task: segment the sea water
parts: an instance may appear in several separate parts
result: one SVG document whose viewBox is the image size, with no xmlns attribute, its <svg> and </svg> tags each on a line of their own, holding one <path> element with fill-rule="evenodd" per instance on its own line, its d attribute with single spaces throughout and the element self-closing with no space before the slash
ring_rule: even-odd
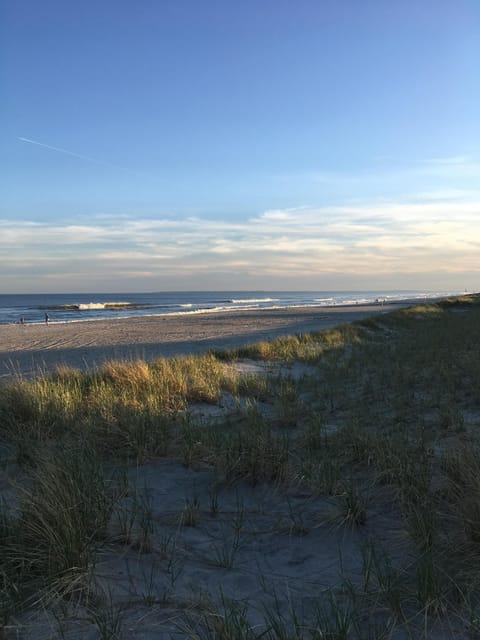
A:
<svg viewBox="0 0 480 640">
<path fill-rule="evenodd" d="M 184 292 L 76 294 L 0 294 L 0 324 L 18 323 L 22 317 L 26 323 L 43 323 L 47 313 L 50 322 L 76 322 L 149 316 L 199 314 L 240 310 L 253 310 L 281 308 L 334 306 L 374 304 L 380 302 L 386 305 L 409 301 L 422 301 L 439 297 L 446 297 L 463 293 L 459 291 L 423 291 L 224 291 L 206 292 L 200 291 Z"/>
</svg>

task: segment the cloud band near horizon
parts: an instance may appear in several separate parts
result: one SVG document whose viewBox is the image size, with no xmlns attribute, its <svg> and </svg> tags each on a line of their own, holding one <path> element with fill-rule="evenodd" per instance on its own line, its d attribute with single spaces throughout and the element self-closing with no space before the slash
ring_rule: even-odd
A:
<svg viewBox="0 0 480 640">
<path fill-rule="evenodd" d="M 441 277 L 469 289 L 480 275 L 480 228 L 480 197 L 466 201 L 441 201 L 435 199 L 404 203 L 400 202 L 353 207 L 304 208 L 267 211 L 244 222 L 203 218 L 116 219 L 111 220 L 99 218 L 82 224 L 66 224 L 0 220 L 0 253 L 5 291 L 30 290 L 121 290 L 175 288 L 183 288 L 188 281 L 194 289 L 210 282 L 213 288 L 264 288 L 306 288 L 317 282 L 320 289 L 347 287 L 352 281 L 352 287 L 383 282 L 394 288 L 408 288 L 416 281 L 420 287 L 434 287 Z"/>
</svg>

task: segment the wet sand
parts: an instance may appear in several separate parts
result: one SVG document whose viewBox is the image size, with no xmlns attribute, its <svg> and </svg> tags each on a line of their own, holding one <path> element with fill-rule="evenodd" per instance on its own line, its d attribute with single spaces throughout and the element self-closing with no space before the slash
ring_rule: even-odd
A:
<svg viewBox="0 0 480 640">
<path fill-rule="evenodd" d="M 345 307 L 276 309 L 176 316 L 161 316 L 73 323 L 58 323 L 27 325 L 0 325 L 0 380 L 7 380 L 16 376 L 27 377 L 54 371 L 57 366 L 64 365 L 85 370 L 92 369 L 111 359 L 126 360 L 140 358 L 150 360 L 162 357 L 203 353 L 211 349 L 226 349 L 283 336 L 317 331 L 343 323 L 355 321 L 407 305 L 389 305 L 384 307 L 379 305 Z"/>
</svg>

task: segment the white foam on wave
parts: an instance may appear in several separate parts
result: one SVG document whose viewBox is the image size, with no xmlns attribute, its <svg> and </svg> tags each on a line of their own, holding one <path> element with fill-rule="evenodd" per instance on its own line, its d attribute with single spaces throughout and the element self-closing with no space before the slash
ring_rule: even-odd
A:
<svg viewBox="0 0 480 640">
<path fill-rule="evenodd" d="M 233 299 L 229 302 L 236 304 L 241 304 L 246 303 L 244 304 L 253 303 L 274 302 L 276 302 L 280 300 L 277 298 L 252 298 L 250 299 Z"/>
<path fill-rule="evenodd" d="M 320 306 L 328 307 L 333 306 L 351 306 L 367 304 L 371 304 L 380 300 L 380 298 L 377 297 L 373 298 L 325 298 L 315 299 L 315 305 Z M 314 306 L 307 303 L 305 306 Z"/>
<path fill-rule="evenodd" d="M 333 297 L 315 298 L 314 302 L 316 305 L 328 307 L 333 306 L 345 306 L 368 305 L 383 303 L 406 302 L 415 300 L 434 299 L 455 294 L 440 294 L 435 292 L 423 293 L 416 292 L 412 293 L 408 292 L 390 293 L 380 293 L 382 292 L 366 296 L 350 297 L 338 295 Z M 305 306 L 311 306 L 308 302 Z"/>
<path fill-rule="evenodd" d="M 109 302 L 99 303 L 101 302 L 81 303 L 75 306 L 80 310 L 87 310 L 104 309 L 120 307 L 128 307 L 133 305 L 129 302 L 124 302 L 118 301 L 120 302 Z"/>
</svg>

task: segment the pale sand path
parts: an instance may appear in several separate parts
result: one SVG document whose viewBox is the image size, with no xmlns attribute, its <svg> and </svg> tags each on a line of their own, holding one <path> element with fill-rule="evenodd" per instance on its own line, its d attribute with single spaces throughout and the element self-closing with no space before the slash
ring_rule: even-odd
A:
<svg viewBox="0 0 480 640">
<path fill-rule="evenodd" d="M 317 331 L 343 323 L 355 321 L 405 305 L 371 305 L 362 306 L 319 308 L 304 308 L 244 311 L 231 313 L 201 314 L 182 316 L 163 316 L 71 323 L 56 323 L 32 325 L 0 325 L 0 380 L 7 380 L 16 375 L 27 377 L 40 373 L 54 371 L 58 365 L 67 365 L 85 370 L 94 368 L 111 359 L 125 360 L 140 358 L 150 360 L 162 357 L 202 353 L 212 349 L 232 348 L 281 336 Z"/>
</svg>

